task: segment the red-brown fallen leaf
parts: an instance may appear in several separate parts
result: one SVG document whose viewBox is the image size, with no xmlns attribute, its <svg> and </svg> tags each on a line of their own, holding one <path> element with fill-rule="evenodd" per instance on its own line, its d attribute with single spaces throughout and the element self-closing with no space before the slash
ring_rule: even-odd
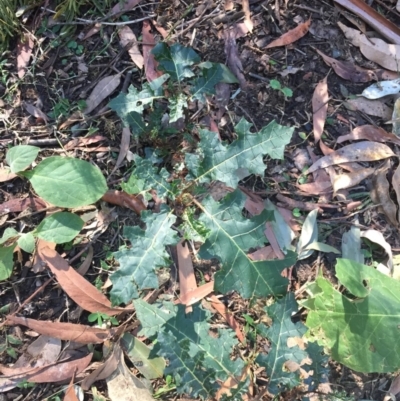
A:
<svg viewBox="0 0 400 401">
<path fill-rule="evenodd" d="M 0 204 L 0 214 L 20 212 L 27 209 L 29 207 L 34 211 L 38 211 L 47 207 L 45 202 L 39 198 L 34 198 L 28 197 L 30 198 L 20 199 L 21 198 L 16 199 L 12 199 L 4 203 Z"/>
<path fill-rule="evenodd" d="M 213 292 L 214 284 L 213 280 L 201 286 L 199 287 L 198 287 L 194 290 L 189 292 L 184 296 L 186 297 L 180 297 L 173 303 L 178 304 L 182 304 L 188 306 L 192 305 L 195 303 L 199 302 L 199 301 Z"/>
<path fill-rule="evenodd" d="M 144 60 L 142 55 L 139 49 L 136 36 L 132 30 L 132 29 L 125 25 L 119 32 L 120 39 L 122 47 L 127 47 L 131 59 L 136 65 L 140 69 L 142 69 L 144 64 Z"/>
<path fill-rule="evenodd" d="M 0 168 L 0 182 L 4 182 L 8 181 L 17 177 L 17 174 L 10 172 L 12 171 L 8 168 Z"/>
<path fill-rule="evenodd" d="M 127 192 L 114 190 L 109 190 L 103 195 L 102 200 L 109 203 L 123 207 L 129 208 L 134 211 L 140 216 L 141 211 L 146 210 L 146 207 L 143 202 L 140 196 L 132 195 L 125 193 Z"/>
<path fill-rule="evenodd" d="M 400 28 L 395 24 L 390 21 L 376 11 L 365 2 L 361 0 L 333 0 L 338 4 L 346 8 L 350 11 L 355 14 L 362 19 L 368 24 L 372 27 L 384 37 L 391 42 L 396 44 L 400 44 Z"/>
<path fill-rule="evenodd" d="M 110 316 L 119 314 L 125 311 L 134 311 L 130 308 L 116 308 L 111 306 L 111 303 L 105 295 L 100 292 L 97 288 L 90 283 L 68 264 L 68 262 L 63 258 L 53 249 L 46 247 L 37 249 L 38 256 L 42 259 L 56 277 L 60 285 L 67 294 L 81 307 L 85 310 L 93 313 L 100 312 L 105 313 Z"/>
<path fill-rule="evenodd" d="M 341 143 L 346 141 L 361 140 L 367 140 L 375 142 L 379 142 L 383 143 L 386 142 L 390 142 L 395 144 L 400 145 L 400 139 L 392 133 L 390 133 L 381 128 L 370 125 L 365 125 L 354 128 L 350 134 L 339 136 L 337 139 L 337 143 Z"/>
<path fill-rule="evenodd" d="M 145 71 L 146 79 L 150 82 L 157 78 L 161 72 L 156 70 L 158 64 L 154 57 L 154 56 L 151 52 L 155 44 L 155 40 L 153 35 L 151 32 L 151 24 L 147 21 L 143 21 L 142 33 L 143 43 L 142 49 L 144 61 L 144 67 Z"/>
<path fill-rule="evenodd" d="M 276 47 L 289 45 L 290 44 L 298 40 L 304 36 L 308 31 L 311 23 L 311 19 L 310 19 L 303 23 L 300 23 L 297 27 L 289 31 L 284 34 L 279 38 L 273 41 L 264 48 L 266 49 Z"/>
<path fill-rule="evenodd" d="M 304 211 L 311 211 L 317 209 L 320 213 L 324 212 L 322 208 L 327 208 L 336 209 L 340 207 L 337 205 L 327 204 L 317 203 L 307 202 L 297 201 L 284 196 L 285 195 L 279 194 L 278 193 L 277 198 L 285 207 L 294 210 L 292 209 L 297 208 Z"/>
<path fill-rule="evenodd" d="M 65 394 L 63 401 L 79 401 L 79 400 L 75 392 L 74 386 L 73 383 L 74 383 L 75 371 L 73 375 L 71 378 L 71 380 Z"/>
<path fill-rule="evenodd" d="M 254 261 L 260 261 L 276 259 L 277 257 L 272 247 L 272 246 L 269 245 L 262 248 L 261 248 L 254 252 L 248 255 L 249 258 Z"/>
<path fill-rule="evenodd" d="M 82 276 L 84 276 L 87 272 L 92 262 L 94 253 L 92 245 L 90 245 L 88 249 L 88 252 L 84 260 L 76 271 Z"/>
<path fill-rule="evenodd" d="M 161 35 L 164 38 L 162 39 L 166 39 L 169 36 L 168 31 L 165 30 L 162 26 L 158 24 L 156 20 L 151 20 L 151 21 L 153 25 L 156 29 Z M 167 42 L 168 44 L 170 43 L 168 42 Z"/>
<path fill-rule="evenodd" d="M 395 155 L 393 151 L 386 145 L 376 142 L 364 141 L 348 145 L 328 155 L 321 158 L 308 169 L 307 173 L 311 173 L 321 168 L 325 168 L 329 166 L 343 163 L 359 161 L 375 161 L 385 159 Z"/>
<path fill-rule="evenodd" d="M 326 119 L 328 106 L 328 102 L 329 98 L 328 92 L 327 75 L 323 80 L 319 82 L 314 91 L 312 99 L 313 120 L 313 124 L 314 140 L 317 144 L 322 135 Z"/>
<path fill-rule="evenodd" d="M 284 255 L 279 246 L 277 239 L 270 223 L 266 221 L 266 228 L 264 232 L 275 254 L 278 259 L 284 259 Z"/>
<path fill-rule="evenodd" d="M 393 175 L 392 180 L 392 185 L 395 191 L 397 200 L 397 203 L 400 204 L 400 167 L 399 165 Z M 400 210 L 399 208 L 398 215 L 398 220 L 400 223 Z"/>
<path fill-rule="evenodd" d="M 118 365 L 118 361 L 117 357 L 119 345 L 118 343 L 118 347 L 114 347 L 111 354 L 105 362 L 96 369 L 92 371 L 90 375 L 85 378 L 82 383 L 81 386 L 84 391 L 87 391 L 95 381 L 107 379 L 116 369 Z"/>
<path fill-rule="evenodd" d="M 6 318 L 6 325 L 23 325 L 36 332 L 66 341 L 74 341 L 83 344 L 93 344 L 102 343 L 112 337 L 113 333 L 109 330 L 105 330 L 88 326 L 78 324 L 46 321 L 41 321 L 27 318 L 13 315 L 8 315 Z"/>
<path fill-rule="evenodd" d="M 21 80 L 25 74 L 31 57 L 34 44 L 32 36 L 30 33 L 24 33 L 21 40 L 20 38 L 17 43 L 17 68 L 18 76 Z"/>
<path fill-rule="evenodd" d="M 373 80 L 377 80 L 395 79 L 398 77 L 397 73 L 390 71 L 382 69 L 371 70 L 360 67 L 350 62 L 343 61 L 332 58 L 326 55 L 317 49 L 314 50 L 322 57 L 324 61 L 327 65 L 332 67 L 337 75 L 347 80 L 357 83 L 365 82 L 369 82 Z"/>
<path fill-rule="evenodd" d="M 189 293 L 197 288 L 197 284 L 190 252 L 188 244 L 185 246 L 183 245 L 183 241 L 180 241 L 176 247 L 176 252 L 178 261 L 179 283 L 180 294 L 180 298 L 185 299 Z"/>
<path fill-rule="evenodd" d="M 107 140 L 107 137 L 106 137 L 102 135 L 91 135 L 93 136 L 85 137 L 80 137 L 74 138 L 64 145 L 65 150 L 71 150 L 78 147 L 83 147 L 100 142 Z"/>
<path fill-rule="evenodd" d="M 245 339 L 243 334 L 238 323 L 234 317 L 233 313 L 231 313 L 227 307 L 214 295 L 213 294 L 210 298 L 212 307 L 217 310 L 220 314 L 226 321 L 231 328 L 235 331 L 237 337 L 241 343 L 245 343 Z"/>
<path fill-rule="evenodd" d="M 100 23 L 96 23 L 91 29 L 83 36 L 82 40 L 85 40 L 96 34 L 101 30 L 102 24 Z"/>
</svg>

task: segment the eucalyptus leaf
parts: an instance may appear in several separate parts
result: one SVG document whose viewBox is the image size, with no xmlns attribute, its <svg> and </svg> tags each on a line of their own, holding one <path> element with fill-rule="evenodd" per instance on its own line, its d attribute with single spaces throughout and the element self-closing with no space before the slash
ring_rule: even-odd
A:
<svg viewBox="0 0 400 401">
<path fill-rule="evenodd" d="M 320 242 L 315 241 L 305 247 L 305 250 L 315 250 L 327 253 L 331 253 L 340 254 L 341 252 L 334 247 Z"/>
<path fill-rule="evenodd" d="M 6 161 L 10 167 L 11 172 L 16 173 L 22 171 L 30 165 L 36 158 L 38 154 L 40 149 L 38 147 L 27 145 L 18 145 L 8 150 L 6 157 Z"/>
<path fill-rule="evenodd" d="M 317 223 L 316 219 L 318 214 L 318 208 L 309 213 L 303 224 L 302 230 L 297 246 L 298 259 L 300 260 L 308 258 L 313 252 L 313 250 L 306 250 L 307 246 L 312 243 L 317 241 L 318 237 L 318 230 Z"/>
<path fill-rule="evenodd" d="M 74 158 L 66 158 L 57 156 L 53 156 L 43 160 L 34 170 L 20 173 L 29 179 L 37 194 L 45 200 L 55 206 L 71 208 L 92 204 L 101 198 L 107 190 L 107 184 L 105 179 L 99 168 L 85 161 Z"/>
<path fill-rule="evenodd" d="M 82 219 L 78 215 L 67 212 L 57 212 L 45 218 L 35 230 L 35 235 L 40 238 L 46 241 L 60 244 L 68 242 L 74 239 L 79 233 L 83 227 L 84 223 Z"/>
</svg>

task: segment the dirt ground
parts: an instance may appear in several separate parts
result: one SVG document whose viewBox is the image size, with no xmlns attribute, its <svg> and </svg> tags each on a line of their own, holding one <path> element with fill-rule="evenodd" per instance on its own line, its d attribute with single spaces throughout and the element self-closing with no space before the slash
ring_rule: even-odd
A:
<svg viewBox="0 0 400 401">
<path fill-rule="evenodd" d="M 310 147 L 318 157 L 322 151 L 313 143 L 312 100 L 315 86 L 327 76 L 330 98 L 323 142 L 332 149 L 337 149 L 336 139 L 358 126 L 370 124 L 385 128 L 383 119 L 347 109 L 343 104 L 348 95 L 360 93 L 370 83 L 354 83 L 336 75 L 315 50 L 320 51 L 334 59 L 349 60 L 366 69 L 377 67 L 346 40 L 336 22 L 348 20 L 332 1 L 279 0 L 275 1 L 249 0 L 254 30 L 236 39 L 238 55 L 242 63 L 246 86 L 236 85 L 237 93 L 229 99 L 226 112 L 218 122 L 221 139 L 230 141 L 233 137 L 233 123 L 244 117 L 258 130 L 274 119 L 280 124 L 296 128 L 283 160 L 269 160 L 263 177 L 251 177 L 240 184 L 257 195 L 279 203 L 278 194 L 300 202 L 326 203 L 321 197 L 300 192 L 296 184 L 301 175 L 297 153 Z M 63 41 L 51 48 L 44 46 L 34 54 L 35 64 L 21 80 L 16 77 L 17 39 L 11 40 L 8 51 L 0 61 L 6 60 L 0 70 L 4 81 L 0 85 L 0 109 L 9 111 L 8 117 L 0 120 L 0 160 L 4 160 L 7 148 L 22 143 L 41 147 L 43 156 L 61 153 L 59 146 L 82 134 L 69 128 L 55 127 L 30 114 L 23 105 L 27 102 L 37 104 L 45 114 L 52 112 L 56 103 L 61 109 L 59 98 L 68 100 L 63 111 L 66 120 L 81 99 L 85 99 L 102 77 L 122 71 L 122 84 L 129 68 L 133 71 L 129 82 L 139 89 L 146 78 L 141 70 L 133 68 L 128 52 L 120 46 L 114 25 L 104 26 L 100 34 L 81 40 L 92 26 L 83 24 L 67 25 L 69 37 L 83 46 L 82 55 L 72 54 Z M 163 39 L 159 31 L 174 28 L 173 41 L 192 47 L 204 61 L 227 63 L 224 33 L 231 25 L 244 21 L 241 2 L 233 2 L 233 9 L 224 15 L 215 12 L 220 1 L 204 0 L 193 4 L 193 9 L 187 14 L 189 3 L 179 0 L 162 0 L 148 4 L 142 4 L 126 15 L 130 20 L 139 19 L 150 12 L 154 14 L 152 29 L 156 42 Z M 330 207 L 323 207 L 319 219 L 322 240 L 340 250 L 343 232 L 349 228 L 357 213 L 360 226 L 379 230 L 394 249 L 400 249 L 399 233 L 373 208 L 366 207 L 356 213 L 346 213 L 343 203 L 336 199 L 330 199 Z M 113 169 L 120 145 L 122 125 L 116 114 L 107 108 L 105 100 L 93 116 L 80 126 L 85 134 L 90 130 L 107 138 L 99 152 L 97 144 L 71 150 L 71 155 L 86 160 L 93 159 L 106 175 Z M 86 324 L 88 314 L 77 305 L 53 282 L 22 308 L 21 314 L 29 318 L 43 320 L 58 320 Z M 392 380 L 392 375 L 362 375 L 331 361 L 330 387 L 352 399 L 383 400 Z M 138 218 L 125 208 L 115 207 L 117 217 L 93 243 L 94 257 L 86 277 L 93 284 L 106 281 L 108 274 L 103 266 L 114 262 L 107 257 L 122 245 L 121 230 L 124 225 L 140 224 Z M 19 253 L 11 279 L 0 285 L 0 305 L 19 304 L 29 298 L 49 277 L 47 272 L 33 273 L 29 254 Z M 321 272 L 335 283 L 333 256 L 321 253 L 297 263 L 291 271 L 291 287 L 295 292 Z M 0 395 L 0 401 L 13 400 L 29 401 L 50 399 L 61 388 L 60 384 L 44 383 L 31 388 L 14 389 Z M 0 183 L 0 203 L 31 196 L 31 189 L 27 180 L 17 179 Z M 267 43 L 311 18 L 310 32 L 296 42 L 287 46 L 265 49 Z M 25 217 L 11 212 L 0 227 L 0 234 L 12 223 L 13 227 L 35 227 L 45 216 L 45 212 Z M 51 14 L 37 11 L 28 19 L 27 26 L 36 28 L 36 38 L 57 39 L 41 22 Z M 225 295 L 225 299 L 233 311 L 241 310 L 257 318 L 257 309 L 236 295 Z M 372 5 L 396 25 L 400 24 L 400 17 L 390 1 L 371 1 Z M 11 334 L 24 340 L 16 350 L 20 355 L 30 343 L 30 333 L 17 326 L 8 328 L 0 335 Z M 195 262 L 196 277 L 200 280 L 212 276 L 218 267 L 217 262 Z M 62 251 L 75 268 L 82 262 L 79 253 L 89 241 L 84 240 L 82 244 Z M 125 163 L 109 181 L 109 188 L 115 188 L 130 175 L 129 164 Z M 173 294 L 176 269 L 172 267 L 160 292 Z M 369 192 L 372 183 L 367 179 L 349 191 L 355 198 Z M 174 163 L 175 142 L 161 139 L 156 145 L 170 153 L 170 165 Z M 294 94 L 289 98 L 269 86 L 272 79 L 278 79 L 282 87 L 290 88 Z M 264 399 L 300 400 L 305 394 L 293 390 L 275 399 L 266 395 Z M 131 144 L 131 151 L 140 153 L 149 144 L 145 141 Z M 141 38 L 143 21 L 130 25 L 137 38 Z M 0 357 L 0 363 L 7 366 L 16 360 L 4 352 Z M 205 123 L 208 112 L 200 110 L 194 124 Z M 161 400 L 188 400 L 169 392 Z M 105 382 L 96 382 L 96 388 L 106 396 L 107 390 Z M 263 387 L 268 379 L 260 374 L 255 384 Z M 79 63 L 84 60 L 88 64 L 87 74 L 83 72 Z M 160 379 L 152 384 L 156 390 L 166 383 Z M 87 392 L 84 400 L 95 400 L 93 393 Z"/>
</svg>

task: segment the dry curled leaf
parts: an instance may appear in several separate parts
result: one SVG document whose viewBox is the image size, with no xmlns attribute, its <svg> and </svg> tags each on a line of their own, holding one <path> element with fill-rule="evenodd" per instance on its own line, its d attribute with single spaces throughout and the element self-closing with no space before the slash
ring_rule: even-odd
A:
<svg viewBox="0 0 400 401">
<path fill-rule="evenodd" d="M 140 196 L 135 195 L 131 195 L 123 191 L 109 190 L 103 195 L 102 200 L 109 203 L 123 207 L 129 208 L 134 211 L 140 216 L 141 211 L 146 210 L 146 207 L 143 202 Z"/>
<path fill-rule="evenodd" d="M 335 175 L 333 184 L 334 192 L 336 192 L 342 189 L 350 188 L 358 184 L 365 179 L 371 175 L 375 172 L 375 168 L 362 168 L 350 173 L 344 173 Z"/>
<path fill-rule="evenodd" d="M 386 175 L 390 165 L 388 160 L 377 172 L 372 179 L 372 188 L 370 194 L 372 200 L 375 204 L 380 205 L 380 210 L 386 215 L 387 219 L 392 225 L 396 227 L 398 226 L 397 213 L 397 207 L 390 197 L 390 186 Z"/>
<path fill-rule="evenodd" d="M 320 159 L 310 167 L 307 173 L 311 173 L 321 168 L 325 168 L 329 166 L 344 163 L 362 161 L 375 161 L 385 159 L 395 155 L 391 149 L 386 145 L 375 142 L 363 141 L 346 146 Z"/>
<path fill-rule="evenodd" d="M 311 19 L 310 19 L 303 23 L 300 23 L 297 27 L 289 31 L 284 34 L 279 38 L 273 41 L 264 48 L 267 49 L 275 47 L 285 46 L 290 44 L 298 40 L 304 36 L 308 31 L 311 23 Z"/>
<path fill-rule="evenodd" d="M 375 62 L 385 68 L 392 71 L 398 71 L 398 61 L 400 58 L 400 45 L 389 44 L 378 38 L 369 38 L 357 30 L 350 28 L 339 22 L 337 23 L 347 37 L 354 46 L 359 47 L 362 54 L 371 61 Z"/>
<path fill-rule="evenodd" d="M 399 138 L 391 133 L 387 132 L 382 128 L 371 125 L 365 125 L 354 128 L 350 134 L 344 135 L 337 138 L 337 143 L 342 143 L 346 141 L 361 140 L 368 140 L 374 142 L 382 142 L 380 143 L 388 142 L 400 145 L 400 138 Z"/>
<path fill-rule="evenodd" d="M 125 25 L 119 32 L 120 41 L 122 46 L 128 48 L 128 53 L 131 59 L 139 69 L 143 69 L 144 61 L 142 54 L 140 52 L 136 36 L 132 30 L 132 29 Z"/>
</svg>

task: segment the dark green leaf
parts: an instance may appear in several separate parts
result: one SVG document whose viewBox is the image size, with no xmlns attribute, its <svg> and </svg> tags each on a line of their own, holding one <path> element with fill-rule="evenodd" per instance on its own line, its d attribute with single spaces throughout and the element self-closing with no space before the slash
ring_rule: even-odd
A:
<svg viewBox="0 0 400 401">
<path fill-rule="evenodd" d="M 164 204 L 158 214 L 147 211 L 142 212 L 142 219 L 146 224 L 146 230 L 136 227 L 124 226 L 124 235 L 132 244 L 131 248 L 127 249 L 123 249 L 113 254 L 120 264 L 118 270 L 110 276 L 113 286 L 111 293 L 111 299 L 114 305 L 123 303 L 127 304 L 133 299 L 139 296 L 138 289 L 151 288 L 158 288 L 158 279 L 156 273 L 156 269 L 170 265 L 169 254 L 165 251 L 165 246 L 170 245 L 175 245 L 179 240 L 175 232 L 170 227 L 175 222 L 176 218 L 168 208 Z"/>
<path fill-rule="evenodd" d="M 250 249 L 264 246 L 266 239 L 264 233 L 266 221 L 273 218 L 273 214 L 266 210 L 251 219 L 244 218 L 242 212 L 246 196 L 239 190 L 227 195 L 219 204 L 209 197 L 203 203 L 204 210 L 199 220 L 211 231 L 207 239 L 200 249 L 200 256 L 205 259 L 214 257 L 220 259 L 223 268 L 215 274 L 215 289 L 223 293 L 234 290 L 238 291 L 244 298 L 248 298 L 273 295 L 275 296 L 284 294 L 287 288 L 288 280 L 280 275 L 283 269 L 294 264 L 296 260 L 294 252 L 289 252 L 284 260 L 259 261 L 252 261 L 247 255 Z"/>
<path fill-rule="evenodd" d="M 268 328 L 263 325 L 257 326 L 257 332 L 268 339 L 270 343 L 270 348 L 267 355 L 261 354 L 257 357 L 256 362 L 261 366 L 265 367 L 267 376 L 269 380 L 268 391 L 273 394 L 278 394 L 285 390 L 295 387 L 301 383 L 299 371 L 291 372 L 284 366 L 290 362 L 294 362 L 300 366 L 303 360 L 307 357 L 307 353 L 297 345 L 288 346 L 288 341 L 292 339 L 301 338 L 306 330 L 302 323 L 293 323 L 291 319 L 292 314 L 297 311 L 297 305 L 293 293 L 288 293 L 285 297 L 276 302 L 265 310 L 274 323 Z"/>
<path fill-rule="evenodd" d="M 263 161 L 263 156 L 268 154 L 272 158 L 277 159 L 282 159 L 285 145 L 289 143 L 293 132 L 293 128 L 285 127 L 278 124 L 274 121 L 264 128 L 259 132 L 254 134 L 249 131 L 252 125 L 243 118 L 234 129 L 239 138 L 228 145 L 223 144 L 216 133 L 206 130 L 200 130 L 200 137 L 199 150 L 197 154 L 186 154 L 186 163 L 190 173 L 189 178 L 196 179 L 201 183 L 213 180 L 218 180 L 223 182 L 230 187 L 236 188 L 240 180 L 251 174 L 263 175 L 266 167 Z"/>
<path fill-rule="evenodd" d="M 13 267 L 13 253 L 16 246 L 16 244 L 14 244 L 14 245 L 6 247 L 4 246 L 0 246 L 0 281 L 2 281 L 8 279 L 11 275 Z"/>
<path fill-rule="evenodd" d="M 126 114 L 126 121 L 130 128 L 134 137 L 138 137 L 144 133 L 146 128 L 145 125 L 142 115 L 134 111 L 132 111 Z"/>
<path fill-rule="evenodd" d="M 181 82 L 184 78 L 188 78 L 194 76 L 194 74 L 190 68 L 192 65 L 200 62 L 200 58 L 194 50 L 176 43 L 169 47 L 164 42 L 160 42 L 153 48 L 152 52 L 159 64 L 159 69 L 169 74 L 173 80 Z"/>
<path fill-rule="evenodd" d="M 206 100 L 205 95 L 215 93 L 215 85 L 222 81 L 223 71 L 219 64 L 215 63 L 209 68 L 205 68 L 201 70 L 201 75 L 195 78 L 193 82 L 193 86 L 191 90 L 192 99 L 197 99 L 204 103 Z"/>
<path fill-rule="evenodd" d="M 193 397 L 200 397 L 204 399 L 211 399 L 219 387 L 221 383 L 230 377 L 234 379 L 241 376 L 244 365 L 241 359 L 231 360 L 232 349 L 238 344 L 234 333 L 229 329 L 211 333 L 211 327 L 209 323 L 210 313 L 195 305 L 191 314 L 185 314 L 185 305 L 175 306 L 168 302 L 161 305 L 151 305 L 139 299 L 133 302 L 142 326 L 141 334 L 147 337 L 157 336 L 157 342 L 154 348 L 154 353 L 167 359 L 169 363 L 165 370 L 166 375 L 170 374 L 174 376 L 177 387 L 178 393 L 186 393 Z"/>
</svg>

